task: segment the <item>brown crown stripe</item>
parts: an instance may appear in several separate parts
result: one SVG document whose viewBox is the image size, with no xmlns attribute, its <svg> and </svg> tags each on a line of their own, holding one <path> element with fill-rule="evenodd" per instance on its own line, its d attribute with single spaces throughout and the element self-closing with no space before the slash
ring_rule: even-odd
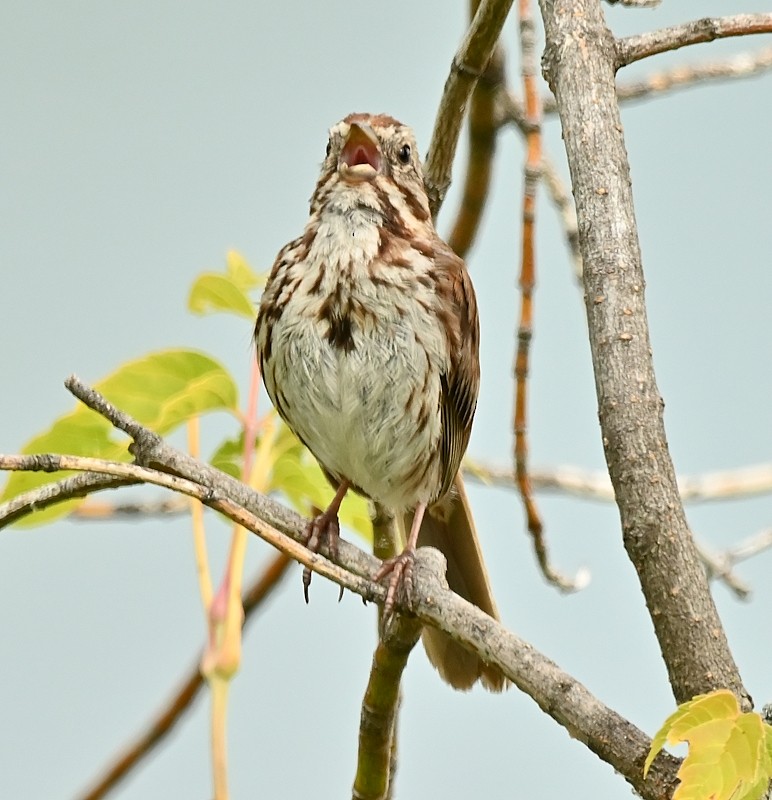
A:
<svg viewBox="0 0 772 800">
<path fill-rule="evenodd" d="M 356 122 L 364 122 L 374 127 L 405 127 L 402 123 L 391 116 L 383 113 L 374 115 L 366 113 L 359 112 L 350 114 L 342 120 L 348 124 Z"/>
</svg>

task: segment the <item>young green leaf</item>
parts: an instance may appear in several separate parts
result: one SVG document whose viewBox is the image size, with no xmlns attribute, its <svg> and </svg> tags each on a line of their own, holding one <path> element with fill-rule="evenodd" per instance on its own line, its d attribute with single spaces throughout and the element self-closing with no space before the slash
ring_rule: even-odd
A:
<svg viewBox="0 0 772 800">
<path fill-rule="evenodd" d="M 253 271 L 246 261 L 238 252 L 231 250 L 226 257 L 226 273 L 232 283 L 244 291 L 252 290 L 265 281 L 265 275 L 260 275 Z"/>
<path fill-rule="evenodd" d="M 650 752 L 644 766 L 644 778 L 656 756 L 665 744 L 689 743 L 689 750 L 677 774 L 680 782 L 673 795 L 673 800 L 758 800 L 766 789 L 772 776 L 772 728 L 764 723 L 760 715 L 753 713 L 741 713 L 735 696 L 729 690 L 721 690 L 708 694 L 699 696 L 681 705 L 666 721 L 653 740 Z"/>
<path fill-rule="evenodd" d="M 190 311 L 201 315 L 209 313 L 224 312 L 231 313 L 254 320 L 256 313 L 255 309 L 248 296 L 225 275 L 214 273 L 204 273 L 197 278 L 192 287 L 189 295 L 188 304 Z"/>
<path fill-rule="evenodd" d="M 264 280 L 254 272 L 240 255 L 234 251 L 229 251 L 226 262 L 225 273 L 206 272 L 198 277 L 191 288 L 188 301 L 188 307 L 193 313 L 202 314 L 222 312 L 231 313 L 254 320 L 256 315 L 256 310 L 247 293 L 258 286 Z"/>
<path fill-rule="evenodd" d="M 163 436 L 193 416 L 217 409 L 233 411 L 238 407 L 238 393 L 235 384 L 225 368 L 209 356 L 193 350 L 174 349 L 153 353 L 125 364 L 94 386 L 114 404 L 134 417 L 140 422 Z M 123 434 L 116 432 L 106 420 L 83 406 L 78 406 L 75 410 L 61 417 L 46 431 L 34 437 L 22 449 L 23 453 L 61 453 L 124 461 L 129 460 L 128 441 Z M 16 472 L 11 474 L 0 497 L 1 502 L 41 485 L 60 480 L 70 473 L 28 473 Z M 59 504 L 36 514 L 20 524 L 39 524 L 69 513 L 82 501 L 75 500 L 64 504 Z"/>
<path fill-rule="evenodd" d="M 269 428 L 275 432 L 270 451 L 271 465 L 267 492 L 281 492 L 298 512 L 309 517 L 313 508 L 325 509 L 335 493 L 315 460 L 284 423 L 280 421 L 277 426 Z M 372 541 L 372 528 L 368 501 L 350 491 L 342 505 L 339 516 L 342 525 L 356 531 L 368 541 Z M 236 478 L 241 479 L 243 456 L 243 434 L 237 437 L 224 440 L 215 451 L 209 461 L 212 465 Z"/>
</svg>

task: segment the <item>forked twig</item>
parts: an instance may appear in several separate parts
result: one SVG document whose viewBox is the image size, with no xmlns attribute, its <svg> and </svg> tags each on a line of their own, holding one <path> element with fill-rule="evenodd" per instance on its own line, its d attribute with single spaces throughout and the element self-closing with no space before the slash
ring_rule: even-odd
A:
<svg viewBox="0 0 772 800">
<path fill-rule="evenodd" d="M 185 711 L 189 709 L 203 686 L 204 680 L 200 672 L 201 654 L 200 652 L 180 682 L 178 688 L 136 739 L 124 748 L 122 752 L 79 798 L 83 800 L 100 800 L 146 757 L 174 728 L 180 722 Z M 293 561 L 283 553 L 278 553 L 247 589 L 243 597 L 244 621 L 245 625 L 277 585 Z"/>
</svg>

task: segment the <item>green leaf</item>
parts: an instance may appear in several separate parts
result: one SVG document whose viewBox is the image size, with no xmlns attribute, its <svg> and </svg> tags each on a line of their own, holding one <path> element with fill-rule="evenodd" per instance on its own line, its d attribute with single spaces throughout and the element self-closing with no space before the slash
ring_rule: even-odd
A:
<svg viewBox="0 0 772 800">
<path fill-rule="evenodd" d="M 260 284 L 261 279 L 238 253 L 231 251 L 227 256 L 225 273 L 206 272 L 196 279 L 189 294 L 188 307 L 193 313 L 202 314 L 223 312 L 232 313 L 253 320 L 257 314 L 254 306 L 247 293 Z"/>
<path fill-rule="evenodd" d="M 153 353 L 124 365 L 95 386 L 114 404 L 133 416 L 142 424 L 164 435 L 192 417 L 217 409 L 236 411 L 238 404 L 238 393 L 236 385 L 228 372 L 219 362 L 198 350 L 172 349 Z"/>
<path fill-rule="evenodd" d="M 49 430 L 33 438 L 22 449 L 21 453 L 62 453 L 121 461 L 130 460 L 126 445 L 110 439 L 113 428 L 105 419 L 84 408 L 80 408 L 56 420 Z M 0 503 L 46 484 L 61 480 L 74 473 L 70 471 L 56 473 L 34 472 L 11 472 L 0 497 Z M 82 503 L 83 499 L 74 499 L 45 508 L 15 524 L 22 528 L 45 523 L 70 513 Z"/>
<path fill-rule="evenodd" d="M 251 319 L 255 319 L 255 310 L 252 303 L 246 294 L 225 276 L 214 273 L 204 273 L 197 278 L 191 289 L 188 301 L 188 307 L 194 313 L 203 315 L 208 313 L 227 312 Z"/>
<path fill-rule="evenodd" d="M 233 284 L 246 292 L 255 288 L 260 284 L 265 282 L 265 276 L 261 276 L 254 272 L 241 255 L 235 251 L 229 251 L 226 258 L 226 273 Z"/>
<path fill-rule="evenodd" d="M 699 696 L 681 705 L 666 721 L 653 740 L 650 752 L 644 766 L 644 777 L 656 756 L 665 744 L 689 743 L 689 750 L 677 775 L 680 782 L 673 795 L 674 800 L 758 800 L 766 789 L 772 776 L 772 729 L 755 713 L 741 713 L 735 696 L 727 689 Z"/>
<path fill-rule="evenodd" d="M 217 409 L 236 410 L 238 400 L 237 388 L 225 368 L 209 356 L 196 351 L 176 349 L 157 352 L 125 364 L 94 386 L 115 406 L 135 417 L 140 423 L 163 435 L 194 416 Z M 105 419 L 80 404 L 75 410 L 57 419 L 47 431 L 36 436 L 23 447 L 22 453 L 58 453 L 88 456 L 120 461 L 130 461 L 127 438 L 113 428 Z M 0 503 L 44 484 L 60 480 L 70 473 L 30 473 L 16 472 L 11 474 L 0 497 Z M 57 504 L 23 521 L 21 525 L 39 524 L 59 517 L 73 510 L 83 500 L 74 500 L 65 504 Z"/>
<path fill-rule="evenodd" d="M 284 423 L 280 421 L 276 428 L 270 452 L 271 467 L 267 492 L 281 492 L 301 515 L 310 516 L 314 509 L 325 509 L 335 493 L 315 460 Z M 339 517 L 343 525 L 359 533 L 368 541 L 372 541 L 372 526 L 368 501 L 350 491 L 341 506 Z M 241 479 L 243 460 L 243 433 L 237 437 L 224 440 L 215 451 L 210 460 L 211 464 L 235 478 Z"/>
<path fill-rule="evenodd" d="M 277 449 L 280 453 L 274 464 L 271 483 L 273 489 L 283 493 L 299 513 L 309 517 L 314 509 L 326 509 L 334 495 L 334 490 L 327 480 L 317 462 L 286 425 L 282 424 L 277 435 Z M 355 531 L 368 541 L 372 542 L 372 525 L 368 500 L 349 490 L 342 504 L 339 515 L 340 522 L 345 526 Z"/>
<path fill-rule="evenodd" d="M 243 435 L 235 438 L 229 438 L 223 441 L 215 451 L 210 459 L 210 463 L 216 468 L 236 479 L 241 479 L 243 458 Z"/>
</svg>

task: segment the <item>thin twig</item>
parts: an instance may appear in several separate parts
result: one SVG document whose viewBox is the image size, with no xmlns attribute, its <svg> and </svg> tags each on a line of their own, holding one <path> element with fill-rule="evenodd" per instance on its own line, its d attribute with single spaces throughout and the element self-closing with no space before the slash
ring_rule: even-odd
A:
<svg viewBox="0 0 772 800">
<path fill-rule="evenodd" d="M 145 758 L 173 729 L 193 703 L 203 685 L 203 680 L 200 670 L 202 653 L 199 653 L 174 693 L 135 740 L 124 748 L 119 756 L 110 763 L 104 771 L 80 797 L 84 800 L 100 800 Z M 278 584 L 292 562 L 285 554 L 278 553 L 247 589 L 243 597 L 244 617 L 245 625 L 264 600 Z"/>
<path fill-rule="evenodd" d="M 378 599 L 384 592 L 381 587 L 342 569 L 322 555 L 310 552 L 299 542 L 280 532 L 230 498 L 221 496 L 211 488 L 179 476 L 134 464 L 70 455 L 38 454 L 34 455 L 0 455 L 0 469 L 13 470 L 55 472 L 64 470 L 97 471 L 113 476 L 156 485 L 199 499 L 207 506 L 222 513 L 234 522 L 248 529 L 288 556 L 342 586 L 373 600 Z M 118 413 L 112 415 L 117 419 L 128 419 L 137 437 L 142 439 L 144 431 L 160 442 L 160 438 L 145 429 L 109 404 L 100 396 L 100 405 Z M 0 528 L 8 522 L 0 517 Z"/>
<path fill-rule="evenodd" d="M 582 268 L 582 258 L 580 250 L 575 208 L 573 199 L 558 173 L 556 166 L 546 154 L 542 153 L 540 168 L 541 178 L 551 201 L 557 210 L 564 234 L 565 241 L 570 255 L 574 274 L 578 282 L 581 282 Z M 528 132 L 528 123 L 522 102 L 507 87 L 502 87 L 498 97 L 498 109 L 497 116 L 499 125 L 513 124 L 526 137 Z M 542 98 L 541 102 L 548 102 L 547 98 Z"/>
<path fill-rule="evenodd" d="M 653 8 L 657 6 L 661 3 L 661 0 L 605 0 L 611 5 L 619 3 L 618 4 L 629 7 L 642 8 Z"/>
<path fill-rule="evenodd" d="M 772 547 L 772 527 L 748 538 L 736 545 L 722 552 L 716 552 L 699 543 L 697 545 L 706 568 L 709 577 L 721 580 L 741 599 L 747 599 L 751 593 L 750 588 L 734 574 L 733 569 L 737 563 L 752 557 Z"/>
<path fill-rule="evenodd" d="M 548 555 L 542 520 L 534 497 L 528 469 L 527 413 L 528 378 L 530 347 L 533 331 L 533 293 L 536 277 L 535 232 L 536 222 L 536 199 L 542 161 L 541 114 L 539 93 L 537 87 L 537 71 L 535 49 L 535 27 L 530 0 L 519 0 L 518 7 L 522 74 L 525 102 L 525 122 L 526 156 L 524 168 L 520 269 L 520 309 L 514 370 L 515 375 L 514 432 L 514 447 L 515 483 L 524 506 L 527 528 L 532 538 L 538 565 L 546 580 L 564 592 L 578 589 L 576 582 L 560 573 L 552 566 Z"/>
<path fill-rule="evenodd" d="M 452 165 L 467 104 L 478 79 L 486 68 L 512 4 L 513 0 L 482 0 L 473 20 L 461 44 L 454 57 L 435 121 L 431 142 L 424 165 L 424 180 L 432 212 L 435 219 L 451 181 Z"/>
<path fill-rule="evenodd" d="M 726 585 L 739 600 L 747 600 L 751 593 L 751 588 L 734 573 L 727 552 L 719 553 L 695 538 L 695 546 L 702 561 L 709 579 L 720 581 Z"/>
<path fill-rule="evenodd" d="M 727 551 L 727 557 L 734 563 L 748 559 L 753 557 L 764 550 L 772 548 L 772 528 L 768 528 L 763 530 L 759 533 L 752 536 L 741 542 Z"/>
<path fill-rule="evenodd" d="M 699 19 L 687 23 L 617 40 L 615 65 L 617 69 L 647 57 L 690 45 L 712 41 L 716 39 L 772 32 L 772 13 L 765 14 L 742 14 L 724 17 Z"/>
<path fill-rule="evenodd" d="M 74 499 L 84 497 L 96 492 L 137 484 L 137 480 L 101 474 L 81 473 L 61 480 L 55 483 L 48 483 L 18 495 L 0 505 L 0 529 L 29 515 L 54 505 Z"/>
<path fill-rule="evenodd" d="M 620 82 L 617 86 L 617 96 L 621 102 L 626 102 L 660 96 L 677 89 L 704 85 L 712 81 L 742 79 L 761 74 L 772 68 L 772 48 L 764 48 L 755 53 L 742 53 L 723 60 L 691 65 L 685 64 L 666 70 L 650 74 L 640 81 Z"/>
<path fill-rule="evenodd" d="M 621 103 L 663 95 L 675 89 L 700 87 L 712 81 L 743 79 L 761 74 L 772 68 L 772 48 L 763 48 L 755 53 L 742 53 L 719 60 L 713 60 L 699 64 L 683 64 L 651 74 L 640 80 L 628 81 L 617 81 L 617 98 Z M 522 114 L 522 103 L 507 90 L 502 93 L 504 101 L 501 107 L 499 120 L 501 124 L 513 123 L 518 124 L 517 117 Z M 557 112 L 554 96 L 550 94 L 542 97 L 543 112 L 546 117 Z"/>
<path fill-rule="evenodd" d="M 677 479 L 680 496 L 683 502 L 694 503 L 722 501 L 739 499 L 772 493 L 772 464 L 762 464 L 733 470 L 721 471 L 692 476 L 682 476 Z M 607 472 L 587 470 L 572 466 L 560 466 L 555 468 L 531 471 L 530 476 L 535 489 L 567 494 L 589 500 L 614 501 L 614 491 Z M 515 485 L 514 471 L 509 467 L 498 467 L 467 458 L 464 463 L 465 477 L 483 484 L 511 488 Z"/>
</svg>

